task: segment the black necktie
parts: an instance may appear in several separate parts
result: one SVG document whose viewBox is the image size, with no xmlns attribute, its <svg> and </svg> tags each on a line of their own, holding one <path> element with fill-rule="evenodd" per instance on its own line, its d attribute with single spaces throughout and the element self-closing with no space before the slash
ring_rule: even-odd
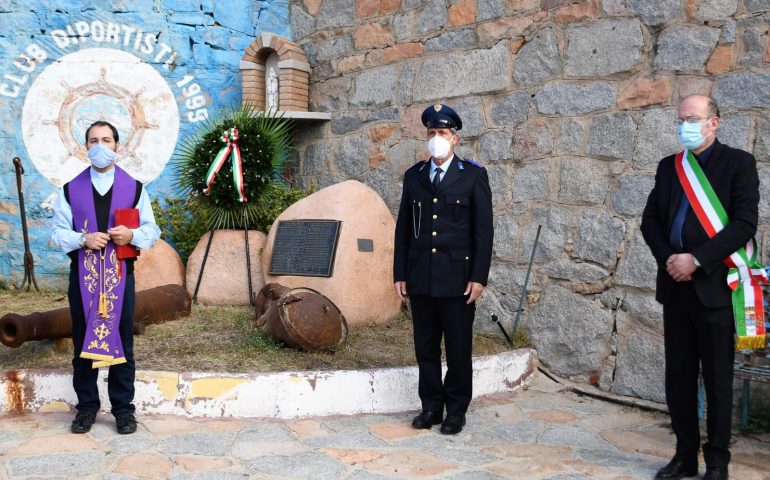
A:
<svg viewBox="0 0 770 480">
<path fill-rule="evenodd" d="M 440 168 L 436 168 L 434 172 L 433 185 L 434 189 L 438 189 L 439 184 L 441 180 L 441 173 L 444 171 Z"/>
</svg>

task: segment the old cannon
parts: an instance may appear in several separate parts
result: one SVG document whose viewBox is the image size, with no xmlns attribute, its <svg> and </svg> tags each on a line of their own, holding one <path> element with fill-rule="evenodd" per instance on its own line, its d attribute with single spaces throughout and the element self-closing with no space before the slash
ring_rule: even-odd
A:
<svg viewBox="0 0 770 480">
<path fill-rule="evenodd" d="M 324 350 L 331 351 L 335 345 L 344 343 L 347 339 L 348 329 L 347 323 L 342 313 L 334 303 L 322 294 L 309 288 L 290 288 L 274 283 L 264 285 L 260 291 L 255 302 L 256 326 L 261 328 L 267 333 L 290 347 L 308 350 Z"/>
<path fill-rule="evenodd" d="M 72 335 L 72 322 L 69 308 L 63 308 L 55 310 L 21 315 L 13 313 L 6 314 L 0 320 L 0 342 L 9 347 L 15 348 L 30 340 L 36 340 L 68 337 Z M 191 303 L 189 295 L 184 287 L 177 285 L 166 285 L 142 291 L 136 293 L 135 315 L 133 328 L 134 334 L 143 334 L 147 325 L 160 323 L 184 316 L 188 316 L 191 311 Z"/>
</svg>

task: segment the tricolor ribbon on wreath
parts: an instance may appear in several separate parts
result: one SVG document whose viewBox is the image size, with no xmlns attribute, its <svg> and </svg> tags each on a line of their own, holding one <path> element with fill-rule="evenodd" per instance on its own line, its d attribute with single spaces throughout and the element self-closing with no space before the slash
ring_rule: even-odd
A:
<svg viewBox="0 0 770 480">
<path fill-rule="evenodd" d="M 755 238 L 751 238 L 744 247 L 740 248 L 722 261 L 729 267 L 727 283 L 732 290 L 732 302 L 736 332 L 738 337 L 736 346 L 737 350 L 760 349 L 765 347 L 766 334 L 764 320 L 764 304 L 761 284 L 767 282 L 767 272 L 757 260 L 757 246 Z M 711 239 L 730 222 L 724 208 L 692 152 L 685 150 L 675 156 L 676 172 L 685 193 L 698 219 Z"/>
<path fill-rule="evenodd" d="M 205 182 L 207 188 L 203 191 L 206 195 L 210 194 L 214 180 L 217 174 L 226 161 L 229 155 L 231 155 L 231 160 L 234 186 L 240 197 L 240 202 L 247 202 L 244 192 L 242 160 L 238 141 L 239 137 L 237 128 L 231 128 L 224 131 L 220 138 L 225 144 L 216 155 L 206 174 Z"/>
</svg>

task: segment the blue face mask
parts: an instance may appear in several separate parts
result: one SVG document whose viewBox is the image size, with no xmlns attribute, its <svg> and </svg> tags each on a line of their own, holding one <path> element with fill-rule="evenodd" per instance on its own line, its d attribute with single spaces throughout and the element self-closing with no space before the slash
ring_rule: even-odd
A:
<svg viewBox="0 0 770 480">
<path fill-rule="evenodd" d="M 683 122 L 678 129 L 678 139 L 681 144 L 690 151 L 698 148 L 704 143 L 706 139 L 713 132 L 710 132 L 705 136 L 701 134 L 701 130 L 704 124 Z"/>
<path fill-rule="evenodd" d="M 110 165 L 116 159 L 116 152 L 110 148 L 102 144 L 97 144 L 88 150 L 88 156 L 89 160 L 94 167 L 102 169 Z"/>
</svg>

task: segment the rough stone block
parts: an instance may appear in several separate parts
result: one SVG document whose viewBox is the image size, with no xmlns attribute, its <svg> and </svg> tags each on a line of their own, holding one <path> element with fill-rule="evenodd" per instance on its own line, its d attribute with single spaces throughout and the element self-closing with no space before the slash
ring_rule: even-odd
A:
<svg viewBox="0 0 770 480">
<path fill-rule="evenodd" d="M 765 223 L 770 222 L 770 196 L 763 192 L 769 192 L 770 182 L 770 169 L 766 168 L 762 168 L 758 170 L 760 182 L 760 199 L 758 208 L 759 212 L 759 218 L 761 223 Z"/>
<path fill-rule="evenodd" d="M 523 160 L 541 157 L 552 152 L 554 143 L 554 139 L 548 122 L 541 118 L 537 118 L 520 125 L 514 130 L 513 141 L 513 158 L 517 160 Z"/>
<path fill-rule="evenodd" d="M 452 104 L 453 107 L 463 121 L 463 127 L 460 133 L 462 137 L 475 137 L 485 132 L 486 128 L 483 116 L 484 111 L 479 97 L 472 97 L 463 99 Z"/>
<path fill-rule="evenodd" d="M 626 228 L 625 223 L 619 218 L 615 217 L 604 211 L 588 211 L 583 212 L 579 224 L 577 237 L 575 243 L 575 257 L 599 263 L 607 267 L 611 267 L 615 265 L 617 258 L 617 251 L 625 236 Z"/>
<path fill-rule="evenodd" d="M 565 25 L 570 23 L 588 20 L 595 19 L 600 15 L 598 2 L 592 1 L 588 1 L 586 2 L 574 3 L 560 7 L 554 16 L 554 21 L 560 25 Z"/>
<path fill-rule="evenodd" d="M 347 56 L 353 54 L 353 42 L 351 34 L 344 34 L 339 36 L 333 36 L 317 43 L 314 43 L 316 51 L 315 57 L 318 62 L 327 61 L 333 59 Z"/>
<path fill-rule="evenodd" d="M 327 170 L 326 159 L 330 145 L 326 142 L 322 143 L 318 143 L 310 144 L 305 148 L 303 160 L 301 164 L 301 172 L 305 175 L 317 174 Z"/>
<path fill-rule="evenodd" d="M 237 31 L 253 34 L 254 30 L 254 25 L 251 20 L 250 12 L 254 9 L 254 4 L 249 0 L 235 0 L 226 3 L 222 2 L 218 2 L 214 4 L 213 18 L 219 24 Z"/>
<path fill-rule="evenodd" d="M 502 162 L 512 159 L 511 147 L 512 137 L 510 133 L 503 131 L 491 131 L 480 137 L 480 157 L 487 162 Z"/>
<path fill-rule="evenodd" d="M 448 10 L 448 24 L 454 26 L 466 25 L 474 22 L 476 13 L 476 0 L 462 0 L 458 3 L 455 3 L 450 6 Z"/>
<path fill-rule="evenodd" d="M 642 117 L 641 123 L 637 135 L 637 144 L 633 156 L 633 164 L 639 168 L 650 169 L 655 167 L 660 160 L 666 156 L 676 153 L 681 147 L 678 142 L 676 121 L 676 108 L 658 108 L 646 111 Z"/>
<path fill-rule="evenodd" d="M 616 394 L 633 396 L 658 402 L 665 402 L 665 391 L 661 379 L 665 378 L 665 370 L 664 348 L 662 339 L 651 335 L 639 329 L 632 327 L 630 332 L 618 348 L 614 379 L 612 383 L 611 391 Z"/>
<path fill-rule="evenodd" d="M 710 95 L 713 87 L 713 79 L 706 77 L 681 75 L 677 77 L 678 91 L 678 98 L 680 101 L 686 97 L 693 94 Z"/>
<path fill-rule="evenodd" d="M 355 111 L 350 112 L 333 112 L 331 120 L 331 130 L 334 135 L 343 135 L 354 131 L 361 127 L 362 121 L 359 112 Z"/>
<path fill-rule="evenodd" d="M 717 79 L 713 94 L 714 98 L 717 102 L 720 108 L 739 108 L 766 107 L 770 106 L 770 97 L 768 94 L 768 85 L 770 85 L 770 73 L 764 72 L 755 73 L 751 72 L 737 72 L 725 75 Z"/>
<path fill-rule="evenodd" d="M 438 36 L 427 40 L 424 44 L 425 50 L 429 52 L 454 51 L 475 48 L 477 44 L 476 38 L 474 32 L 470 29 L 457 30 L 445 32 Z"/>
<path fill-rule="evenodd" d="M 559 75 L 561 71 L 561 58 L 559 48 L 559 43 L 553 28 L 544 28 L 530 41 L 523 46 L 516 57 L 513 68 L 513 77 L 516 83 L 526 85 L 537 84 Z"/>
<path fill-rule="evenodd" d="M 503 90 L 509 87 L 510 79 L 507 73 L 510 67 L 510 61 L 505 42 L 500 42 L 495 47 L 485 50 L 474 50 L 464 55 L 458 55 L 454 54 L 449 57 L 435 57 L 424 60 L 416 77 L 413 92 L 413 98 L 415 102 L 448 98 L 469 95 L 479 95 L 485 93 Z M 452 82 L 436 82 L 435 78 L 453 78 Z M 458 72 L 474 72 L 474 75 L 458 75 Z"/>
<path fill-rule="evenodd" d="M 762 66 L 766 49 L 766 39 L 767 33 L 766 26 L 762 27 L 757 27 L 747 28 L 743 34 L 743 54 L 737 64 L 742 67 L 755 67 Z"/>
<path fill-rule="evenodd" d="M 405 138 L 388 149 L 387 152 L 388 161 L 393 165 L 393 169 L 396 175 L 401 178 L 406 170 L 415 164 L 416 160 L 417 141 Z"/>
<path fill-rule="evenodd" d="M 501 17 L 503 14 L 505 4 L 505 0 L 478 0 L 476 12 L 476 21 L 482 21 Z"/>
<path fill-rule="evenodd" d="M 334 78 L 318 83 L 315 88 L 310 89 L 309 105 L 311 110 L 329 112 L 348 108 L 348 97 L 351 86 L 351 78 L 347 77 Z"/>
<path fill-rule="evenodd" d="M 493 194 L 495 212 L 500 212 L 507 211 L 511 200 L 511 192 L 512 188 L 511 177 L 511 166 L 506 164 L 490 164 L 486 163 L 486 168 L 489 179 L 490 187 Z"/>
<path fill-rule="evenodd" d="M 319 30 L 337 28 L 353 25 L 355 21 L 355 0 L 325 0 L 321 3 L 316 19 L 316 28 Z"/>
<path fill-rule="evenodd" d="M 368 70 L 362 73 L 355 79 L 354 90 L 351 100 L 351 104 L 355 106 L 388 105 L 393 102 L 396 88 L 396 69 L 391 66 L 387 66 Z"/>
<path fill-rule="evenodd" d="M 622 20 L 608 19 L 595 21 L 592 25 L 570 28 L 567 32 L 567 46 L 565 54 L 565 73 L 569 76 L 585 77 L 590 76 L 603 76 L 630 70 L 641 61 L 644 42 L 641 24 L 637 19 Z"/>
<path fill-rule="evenodd" d="M 365 136 L 345 137 L 340 145 L 338 150 L 334 157 L 334 163 L 338 171 L 348 179 L 356 178 L 368 169 L 369 165 L 368 156 L 368 142 Z"/>
<path fill-rule="evenodd" d="M 391 211 L 397 211 L 400 199 L 394 195 L 395 189 L 394 173 L 391 165 L 386 163 L 375 168 L 371 169 L 361 177 L 361 181 L 373 190 L 380 196 Z"/>
<path fill-rule="evenodd" d="M 447 7 L 444 0 L 432 0 L 416 12 L 416 34 L 423 35 L 432 31 L 441 29 L 448 21 L 448 16 Z"/>
<path fill-rule="evenodd" d="M 393 41 L 393 34 L 388 26 L 378 23 L 367 23 L 357 27 L 353 36 L 354 46 L 359 49 L 386 45 Z"/>
<path fill-rule="evenodd" d="M 512 190 L 512 201 L 517 202 L 522 202 L 547 197 L 547 183 L 548 169 L 546 164 L 542 163 L 527 163 L 527 164 L 514 170 L 510 186 Z"/>
<path fill-rule="evenodd" d="M 747 114 L 731 114 L 723 116 L 717 134 L 719 140 L 723 143 L 735 148 L 741 149 L 746 151 L 750 150 L 749 140 L 752 129 L 752 124 L 751 117 Z"/>
<path fill-rule="evenodd" d="M 593 282 L 607 278 L 610 274 L 607 270 L 598 266 L 588 263 L 577 263 L 573 261 L 563 261 L 551 262 L 544 265 L 538 271 L 552 278 L 567 280 L 574 282 Z"/>
<path fill-rule="evenodd" d="M 586 158 L 568 157 L 561 160 L 559 200 L 566 203 L 575 205 L 588 204 L 603 204 L 608 194 L 610 174 L 608 164 L 602 161 Z"/>
<path fill-rule="evenodd" d="M 527 119 L 529 106 L 533 98 L 527 91 L 516 92 L 496 100 L 489 110 L 490 114 L 491 123 L 496 126 L 505 126 L 510 125 L 515 126 L 523 122 Z"/>
<path fill-rule="evenodd" d="M 486 44 L 523 35 L 526 30 L 536 21 L 546 18 L 545 12 L 529 16 L 505 17 L 501 19 L 480 24 L 477 28 L 479 40 L 482 44 Z"/>
<path fill-rule="evenodd" d="M 644 293 L 633 291 L 627 291 L 621 304 L 621 310 L 627 313 L 633 317 L 633 321 L 638 323 L 646 329 L 662 337 L 663 333 L 663 309 L 661 304 L 656 301 L 654 293 Z"/>
<path fill-rule="evenodd" d="M 392 27 L 394 35 L 397 41 L 402 41 L 415 35 L 414 12 L 409 11 L 396 14 L 394 17 Z"/>
<path fill-rule="evenodd" d="M 738 3 L 738 0 L 701 0 L 695 15 L 696 20 L 703 22 L 724 20 L 724 19 L 732 17 L 736 12 Z"/>
<path fill-rule="evenodd" d="M 744 4 L 747 12 L 757 12 L 765 10 L 770 10 L 770 0 L 745 0 Z"/>
<path fill-rule="evenodd" d="M 548 115 L 561 115 L 572 116 L 605 109 L 613 105 L 615 101 L 613 89 L 608 82 L 596 82 L 585 84 L 547 84 L 541 88 L 535 96 L 535 102 L 538 112 Z"/>
<path fill-rule="evenodd" d="M 161 286 L 173 284 L 183 286 L 185 281 L 185 267 L 180 256 L 175 249 L 163 240 L 159 239 L 151 248 L 143 250 L 135 263 L 135 289 L 137 292 Z"/>
<path fill-rule="evenodd" d="M 675 25 L 667 28 L 658 36 L 657 51 L 653 65 L 655 70 L 693 71 L 702 69 L 706 61 L 715 47 L 720 35 L 719 29 L 708 27 Z"/>
<path fill-rule="evenodd" d="M 610 354 L 612 326 L 612 313 L 602 308 L 600 303 L 591 301 L 558 285 L 552 285 L 544 292 L 543 297 L 534 307 L 531 318 L 525 323 L 524 328 L 538 354 L 538 358 L 555 373 L 562 376 L 583 375 L 589 376 L 600 372 L 603 360 Z"/>
<path fill-rule="evenodd" d="M 663 77 L 658 79 L 648 78 L 641 78 L 631 81 L 620 93 L 617 102 L 619 109 L 628 109 L 642 107 L 656 104 L 665 103 L 669 100 L 672 90 L 672 84 L 669 78 Z"/>
<path fill-rule="evenodd" d="M 612 199 L 612 205 L 616 212 L 627 215 L 640 215 L 643 211 L 648 196 L 654 185 L 654 175 L 623 175 L 619 177 L 620 183 L 619 187 L 613 192 Z"/>
<path fill-rule="evenodd" d="M 657 271 L 657 264 L 649 249 L 643 239 L 641 232 L 637 232 L 634 236 L 625 254 L 622 258 L 615 276 L 615 283 L 619 285 L 625 285 L 653 291 L 655 288 L 655 282 Z"/>
<path fill-rule="evenodd" d="M 760 116 L 757 120 L 756 140 L 753 151 L 757 161 L 760 162 L 770 162 L 770 119 L 765 116 Z"/>
<path fill-rule="evenodd" d="M 306 12 L 302 7 L 297 4 L 292 4 L 290 7 L 290 21 L 291 29 L 295 39 L 301 39 L 313 33 L 315 29 L 315 18 Z"/>
<path fill-rule="evenodd" d="M 627 0 L 627 6 L 630 11 L 640 17 L 645 24 L 652 26 L 657 26 L 666 23 L 674 18 L 680 10 L 682 2 L 679 0 Z"/>
<path fill-rule="evenodd" d="M 564 254 L 567 241 L 570 224 L 571 213 L 564 209 L 556 206 L 549 206 L 534 209 L 531 213 L 532 217 L 522 237 L 522 248 L 519 254 L 519 262 L 529 262 L 538 225 L 542 226 L 535 258 L 537 262 L 555 259 Z"/>
<path fill-rule="evenodd" d="M 634 149 L 634 143 L 637 126 L 632 116 L 625 114 L 616 113 L 612 114 L 597 116 L 593 117 L 591 122 L 587 152 L 592 155 L 611 157 L 623 159 L 630 157 Z"/>
<path fill-rule="evenodd" d="M 514 261 L 516 257 L 516 243 L 518 229 L 519 227 L 512 215 L 499 215 L 495 217 L 494 226 L 495 233 L 493 241 L 493 256 L 498 259 L 506 261 Z"/>
<path fill-rule="evenodd" d="M 731 44 L 721 44 L 718 45 L 709 59 L 706 68 L 706 72 L 712 74 L 720 74 L 728 72 L 733 69 L 735 62 L 735 45 Z"/>
<path fill-rule="evenodd" d="M 557 145 L 557 151 L 560 153 L 581 153 L 586 137 L 586 129 L 580 122 L 570 119 L 562 119 L 560 123 L 560 134 L 556 137 Z"/>
<path fill-rule="evenodd" d="M 384 49 L 382 53 L 382 62 L 387 63 L 415 57 L 421 55 L 423 52 L 423 45 L 415 42 L 416 43 L 404 43 L 391 46 Z"/>
</svg>

